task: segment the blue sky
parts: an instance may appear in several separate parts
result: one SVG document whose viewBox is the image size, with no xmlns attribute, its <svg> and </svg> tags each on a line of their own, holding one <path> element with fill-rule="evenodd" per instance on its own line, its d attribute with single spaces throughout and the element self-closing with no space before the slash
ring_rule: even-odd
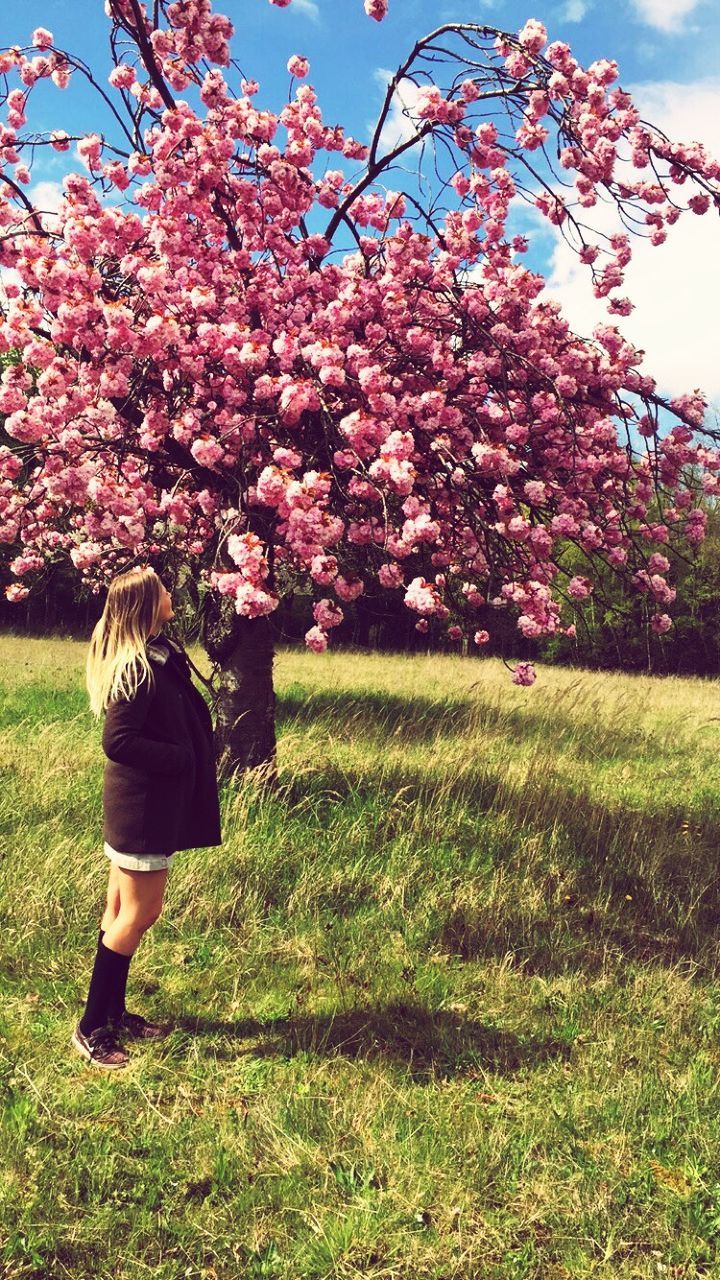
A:
<svg viewBox="0 0 720 1280">
<path fill-rule="evenodd" d="M 311 76 L 327 123 L 342 123 L 351 134 L 366 141 L 383 96 L 382 71 L 394 70 L 417 39 L 444 21 L 475 21 L 515 31 L 532 15 L 546 23 L 551 39 L 567 39 L 582 63 L 604 55 L 619 61 L 621 84 L 635 93 L 646 114 L 677 138 L 703 140 L 717 153 L 720 149 L 720 13 L 719 0 L 538 0 L 390 0 L 389 18 L 380 25 L 366 18 L 361 0 L 294 0 L 289 9 L 277 9 L 264 0 L 220 0 L 215 7 L 230 16 L 237 28 L 233 49 L 245 74 L 260 80 L 259 105 L 277 108 L 287 99 L 289 82 L 285 63 L 292 52 L 304 53 L 311 61 Z M 720 229 L 710 215 L 677 232 L 662 249 L 643 251 L 628 272 L 628 291 L 638 302 L 638 312 L 621 326 L 647 352 L 648 371 L 661 375 L 669 392 L 702 386 L 720 403 L 720 364 L 715 355 L 717 343 L 716 299 L 720 292 Z M 35 25 L 52 29 L 57 43 L 84 57 L 104 80 L 110 65 L 103 0 L 27 0 L 21 5 L 4 2 L 0 19 L 0 45 L 27 42 Z M 538 244 L 533 265 L 543 266 L 575 325 L 587 333 L 604 314 L 594 305 L 586 279 L 547 234 Z M 39 86 L 31 118 L 32 127 L 87 132 L 102 126 L 92 94 L 78 82 L 64 94 L 45 84 Z M 46 154 L 33 179 L 57 182 L 67 165 L 67 157 Z"/>
</svg>

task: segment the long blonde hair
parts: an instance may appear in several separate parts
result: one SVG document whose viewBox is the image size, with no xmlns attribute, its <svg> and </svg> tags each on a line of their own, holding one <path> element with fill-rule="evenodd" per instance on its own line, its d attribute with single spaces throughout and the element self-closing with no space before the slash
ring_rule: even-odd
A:
<svg viewBox="0 0 720 1280">
<path fill-rule="evenodd" d="M 153 676 L 145 650 L 146 640 L 160 629 L 158 616 L 161 602 L 161 583 L 154 570 L 149 565 L 129 570 L 115 577 L 110 583 L 103 613 L 93 631 L 86 666 L 86 680 L 92 712 L 99 717 L 115 697 L 133 699 L 143 678 L 152 686 Z"/>
</svg>

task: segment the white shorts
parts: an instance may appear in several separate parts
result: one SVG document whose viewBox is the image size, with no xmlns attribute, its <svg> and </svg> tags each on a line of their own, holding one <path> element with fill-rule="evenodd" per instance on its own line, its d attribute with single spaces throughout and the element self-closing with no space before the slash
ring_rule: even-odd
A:
<svg viewBox="0 0 720 1280">
<path fill-rule="evenodd" d="M 174 852 L 165 855 L 161 854 L 135 855 L 117 851 L 105 841 L 104 846 L 104 853 L 113 863 L 126 870 L 147 871 L 163 869 L 169 869 L 175 856 Z"/>
</svg>

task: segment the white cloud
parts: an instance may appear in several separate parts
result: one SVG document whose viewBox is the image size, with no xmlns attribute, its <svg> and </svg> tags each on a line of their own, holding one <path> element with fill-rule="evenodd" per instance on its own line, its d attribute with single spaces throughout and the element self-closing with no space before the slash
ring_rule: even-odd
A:
<svg viewBox="0 0 720 1280">
<path fill-rule="evenodd" d="M 60 207 L 61 202 L 64 197 L 64 190 L 61 182 L 46 180 L 35 183 L 29 190 L 28 195 L 31 202 L 40 215 L 45 227 L 52 230 L 56 215 Z"/>
<path fill-rule="evenodd" d="M 22 286 L 23 282 L 19 272 L 15 269 L 2 266 L 0 269 L 0 309 L 4 309 L 7 305 L 8 299 L 5 285 Z"/>
<path fill-rule="evenodd" d="M 700 218 L 688 211 L 669 232 L 665 244 L 655 247 L 644 240 L 633 240 L 633 258 L 626 270 L 623 290 L 635 304 L 635 311 L 627 318 L 608 316 L 605 302 L 593 298 L 588 268 L 579 263 L 574 252 L 557 236 L 548 275 L 548 291 L 560 300 L 574 330 L 588 336 L 597 323 L 615 323 L 633 344 L 646 352 L 643 368 L 657 380 L 662 393 L 677 394 L 701 387 L 713 401 L 720 401 L 720 361 L 718 357 L 717 301 L 720 296 L 720 236 L 717 217 L 710 212 Z M 713 154 L 720 154 L 720 83 L 693 85 L 665 82 L 635 86 L 631 91 L 644 116 L 666 132 L 674 140 L 703 142 Z M 608 233 L 617 225 L 612 207 L 590 209 L 587 222 Z"/>
<path fill-rule="evenodd" d="M 35 210 L 39 213 L 42 223 L 46 230 L 53 231 L 60 202 L 64 194 L 61 183 L 49 181 L 40 181 L 27 188 L 27 197 Z M 0 272 L 0 307 L 7 305 L 7 295 L 5 286 L 9 284 L 23 286 L 23 281 L 19 273 L 13 268 L 1 267 Z M 20 205 L 15 205 L 24 221 L 26 216 Z"/>
<path fill-rule="evenodd" d="M 295 0 L 293 8 L 298 12 L 309 18 L 314 22 L 318 23 L 320 18 L 319 4 L 315 0 Z"/>
<path fill-rule="evenodd" d="M 403 79 L 398 85 L 393 95 L 388 114 L 380 136 L 380 154 L 386 154 L 414 136 L 417 126 L 417 121 L 412 114 L 420 89 L 410 79 Z M 376 69 L 375 76 L 385 92 L 394 74 L 384 68 Z M 374 132 L 375 124 L 370 125 L 370 133 Z"/>
<path fill-rule="evenodd" d="M 591 7 L 591 0 L 566 0 L 561 16 L 564 21 L 571 23 L 578 23 L 582 21 Z"/>
<path fill-rule="evenodd" d="M 682 22 L 698 5 L 701 0 L 632 0 L 634 10 L 640 19 L 662 31 L 669 33 L 681 30 Z"/>
<path fill-rule="evenodd" d="M 24 194 L 35 212 L 39 215 L 42 226 L 50 232 L 56 228 L 56 218 L 64 192 L 62 183 L 46 180 L 37 182 L 27 188 Z M 18 215 L 18 221 L 6 229 L 8 233 L 27 225 L 32 226 L 31 216 L 19 200 L 15 200 L 14 205 Z M 4 282 L 20 283 L 20 278 L 14 269 L 2 268 L 1 275 Z"/>
</svg>

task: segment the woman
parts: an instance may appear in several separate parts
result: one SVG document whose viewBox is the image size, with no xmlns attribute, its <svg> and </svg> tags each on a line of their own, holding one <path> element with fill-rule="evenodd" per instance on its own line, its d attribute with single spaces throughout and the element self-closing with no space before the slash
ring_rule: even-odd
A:
<svg viewBox="0 0 720 1280">
<path fill-rule="evenodd" d="M 221 843 L 218 795 L 210 711 L 191 679 L 189 661 L 183 650 L 162 634 L 162 626 L 174 616 L 170 594 L 152 568 L 143 566 L 118 575 L 110 584 L 104 611 L 94 630 L 87 662 L 87 684 L 93 712 L 105 715 L 102 743 L 106 757 L 103 799 L 105 853 L 110 860 L 109 886 L 85 1011 L 72 1036 L 72 1045 L 93 1064 L 110 1069 L 124 1067 L 130 1059 L 120 1038 L 161 1038 L 172 1030 L 125 1009 L 125 992 L 130 961 L 143 935 L 160 916 L 169 867 L 176 850 Z"/>
</svg>

